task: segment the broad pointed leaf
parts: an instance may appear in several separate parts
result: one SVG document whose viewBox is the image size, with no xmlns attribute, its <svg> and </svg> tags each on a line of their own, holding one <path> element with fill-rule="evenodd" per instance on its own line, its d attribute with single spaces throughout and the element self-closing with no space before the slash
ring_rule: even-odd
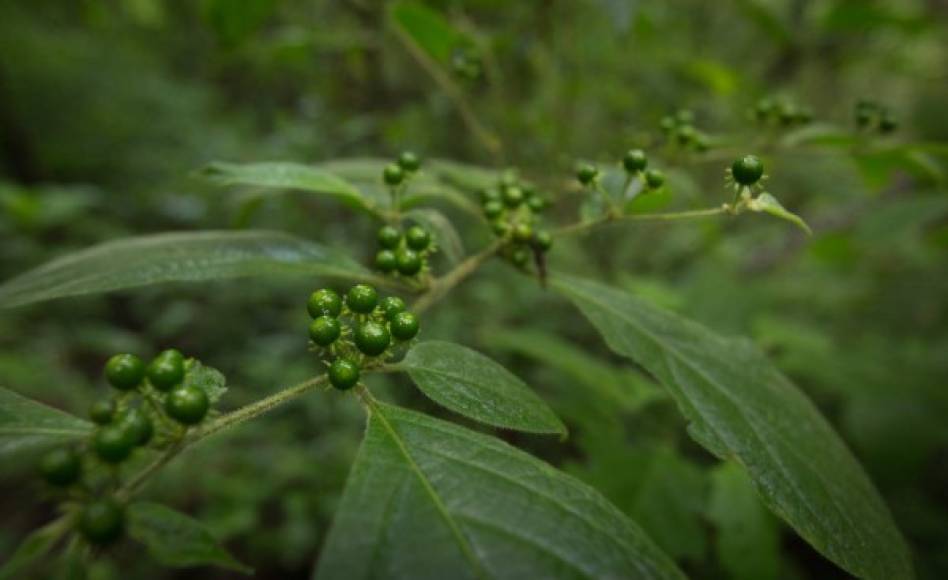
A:
<svg viewBox="0 0 948 580">
<path fill-rule="evenodd" d="M 415 345 L 398 367 L 406 371 L 422 391 L 434 401 L 459 414 L 493 426 L 536 433 L 566 434 L 566 428 L 548 405 L 522 381 L 500 365 L 482 354 L 457 344 L 439 341 L 429 341 Z"/>
<path fill-rule="evenodd" d="M 213 565 L 248 574 L 252 573 L 252 569 L 238 561 L 224 549 L 200 522 L 186 515 L 159 504 L 144 502 L 131 503 L 128 509 L 128 527 L 131 536 L 146 546 L 151 556 L 161 564 L 174 567 L 188 567 L 204 565 Z"/>
<path fill-rule="evenodd" d="M 74 416 L 25 397 L 4 388 L 0 388 L 0 457 L 33 451 L 85 436 L 92 430 L 92 424 Z"/>
<path fill-rule="evenodd" d="M 27 577 L 24 572 L 50 552 L 58 541 L 70 530 L 69 521 L 65 519 L 58 519 L 43 527 L 35 530 L 23 540 L 5 562 L 0 565 L 0 580 L 11 580 Z"/>
<path fill-rule="evenodd" d="M 385 578 L 394 580 L 500 578 L 520 580 L 527 578 L 684 578 L 681 572 L 634 524 L 593 489 L 497 439 L 411 411 L 372 402 L 366 436 L 349 477 L 344 495 L 315 575 L 318 580 Z"/>
<path fill-rule="evenodd" d="M 63 297 L 105 292 L 175 281 L 202 281 L 261 275 L 292 274 L 363 280 L 374 278 L 365 268 L 339 251 L 280 232 L 266 231 L 202 231 L 157 234 L 111 241 L 58 258 L 0 285 L 0 307 L 11 307 Z"/>
<path fill-rule="evenodd" d="M 622 291 L 582 279 L 555 276 L 554 287 L 571 299 L 597 328 L 615 352 L 630 357 L 655 375 L 669 390 L 690 423 L 689 430 L 699 442 L 721 457 L 734 459 L 745 467 L 767 506 L 786 521 L 815 548 L 847 571 L 860 577 L 881 579 L 913 577 L 912 566 L 907 546 L 882 499 L 858 462 L 814 405 L 748 341 L 726 339 L 693 322 L 654 307 Z"/>
</svg>

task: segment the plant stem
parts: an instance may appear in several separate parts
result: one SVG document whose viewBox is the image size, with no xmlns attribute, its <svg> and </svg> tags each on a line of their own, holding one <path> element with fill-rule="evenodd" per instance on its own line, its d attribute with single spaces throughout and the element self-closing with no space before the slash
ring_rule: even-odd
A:
<svg viewBox="0 0 948 580">
<path fill-rule="evenodd" d="M 416 300 L 411 309 L 416 314 L 422 313 L 443 297 L 446 293 L 474 272 L 485 262 L 496 253 L 502 245 L 502 241 L 495 241 L 479 253 L 470 256 L 445 275 L 432 281 L 429 289 Z"/>
<path fill-rule="evenodd" d="M 678 212 L 647 214 L 615 215 L 608 215 L 598 219 L 574 224 L 560 228 L 553 233 L 557 236 L 563 236 L 584 233 L 594 228 L 612 223 L 627 221 L 633 222 L 664 221 L 672 221 L 694 219 L 719 215 L 727 213 L 727 209 L 724 205 L 720 207 Z"/>
</svg>

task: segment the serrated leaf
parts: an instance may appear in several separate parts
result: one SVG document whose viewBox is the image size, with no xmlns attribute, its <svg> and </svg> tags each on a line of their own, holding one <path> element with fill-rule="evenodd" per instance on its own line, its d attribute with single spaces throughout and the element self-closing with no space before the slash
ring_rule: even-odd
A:
<svg viewBox="0 0 948 580">
<path fill-rule="evenodd" d="M 593 324 L 613 350 L 641 364 L 667 387 L 690 423 L 689 432 L 715 454 L 738 461 L 747 470 L 766 505 L 789 524 L 816 549 L 850 573 L 861 577 L 884 579 L 913 577 L 912 565 L 907 546 L 882 499 L 858 462 L 813 404 L 748 341 L 722 338 L 699 324 L 654 307 L 619 290 L 590 281 L 558 275 L 553 278 L 554 287 L 573 301 Z"/>
<path fill-rule="evenodd" d="M 796 225 L 809 235 L 812 235 L 812 231 L 802 218 L 795 214 L 785 209 L 775 197 L 768 193 L 764 192 L 748 202 L 748 207 L 751 211 L 767 213 L 778 218 L 786 220 Z"/>
<path fill-rule="evenodd" d="M 267 231 L 201 231 L 157 234 L 123 239 L 108 242 L 58 258 L 0 285 L 0 307 L 13 307 L 63 297 L 105 292 L 175 281 L 203 281 L 260 275 L 293 274 L 379 282 L 364 268 L 345 254 L 320 244 L 279 232 Z"/>
<path fill-rule="evenodd" d="M 717 528 L 716 549 L 718 559 L 732 580 L 770 580 L 778 578 L 779 552 L 779 537 L 776 521 L 761 503 L 746 472 L 736 463 L 726 462 L 715 468 L 711 473 L 712 489 L 707 515 Z"/>
<path fill-rule="evenodd" d="M 0 387 L 0 457 L 4 457 L 17 453 L 33 452 L 53 445 L 62 443 L 88 435 L 92 428 L 92 424 L 79 418 Z"/>
<path fill-rule="evenodd" d="M 220 162 L 214 162 L 200 170 L 201 175 L 213 181 L 226 185 L 236 185 L 260 187 L 278 190 L 296 190 L 329 195 L 337 198 L 351 207 L 373 212 L 375 203 L 362 194 L 356 187 L 341 177 L 317 167 L 289 162 L 263 162 L 243 164 Z"/>
<path fill-rule="evenodd" d="M 55 545 L 69 529 L 69 522 L 63 518 L 31 532 L 18 546 L 14 552 L 0 567 L 0 580 L 11 580 L 25 577 L 23 572 L 40 559 L 47 555 Z"/>
<path fill-rule="evenodd" d="M 498 427 L 536 433 L 566 434 L 566 428 L 552 410 L 521 380 L 494 361 L 475 351 L 453 343 L 438 341 L 429 341 L 414 345 L 397 368 L 407 372 L 422 392 L 434 401 L 452 411 L 481 422 Z"/>
<path fill-rule="evenodd" d="M 685 578 L 675 566 L 634 524 L 593 489 L 497 439 L 411 411 L 373 402 L 366 435 L 348 480 L 344 495 L 314 577 L 321 580 L 343 578 L 350 580 L 374 578 L 402 579 L 535 578 Z"/>
<path fill-rule="evenodd" d="M 185 366 L 186 373 L 183 382 L 183 387 L 194 386 L 204 391 L 212 404 L 220 400 L 227 391 L 226 378 L 223 374 L 215 368 L 203 365 L 200 361 L 192 358 L 187 360 Z"/>
<path fill-rule="evenodd" d="M 200 522 L 186 515 L 159 504 L 144 502 L 137 502 L 129 505 L 127 510 L 129 534 L 136 540 L 144 544 L 153 558 L 164 566 L 179 567 L 189 567 L 205 565 L 212 565 L 247 574 L 252 574 L 252 569 L 238 561 L 224 549 Z"/>
<path fill-rule="evenodd" d="M 444 254 L 451 263 L 456 264 L 464 257 L 465 251 L 460 236 L 450 220 L 443 214 L 435 209 L 413 209 L 405 213 L 406 217 L 420 224 L 432 233 L 439 250 Z"/>
</svg>

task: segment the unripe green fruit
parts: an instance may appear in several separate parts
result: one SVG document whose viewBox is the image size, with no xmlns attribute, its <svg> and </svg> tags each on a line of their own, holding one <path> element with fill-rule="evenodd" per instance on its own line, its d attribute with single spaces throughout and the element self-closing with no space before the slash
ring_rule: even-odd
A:
<svg viewBox="0 0 948 580">
<path fill-rule="evenodd" d="M 487 188 L 480 190 L 481 203 L 485 204 L 491 201 L 501 201 L 502 197 L 500 190 L 493 188 Z"/>
<path fill-rule="evenodd" d="M 510 225 L 505 221 L 499 219 L 492 222 L 491 226 L 493 231 L 497 236 L 502 237 L 507 235 L 510 230 Z"/>
<path fill-rule="evenodd" d="M 689 124 L 693 123 L 695 118 L 694 113 L 690 110 L 686 109 L 682 109 L 677 112 L 675 117 L 679 123 L 684 124 Z"/>
<path fill-rule="evenodd" d="M 578 167 L 576 175 L 580 183 L 584 185 L 590 185 L 598 174 L 598 169 L 594 166 L 590 164 L 583 164 Z"/>
<path fill-rule="evenodd" d="M 898 124 L 896 120 L 890 115 L 887 113 L 882 116 L 879 122 L 879 129 L 882 133 L 886 134 L 894 132 L 898 128 Z"/>
<path fill-rule="evenodd" d="M 330 365 L 328 372 L 330 382 L 337 390 L 348 390 L 358 383 L 360 376 L 360 367 L 357 363 L 348 359 L 338 358 Z"/>
<path fill-rule="evenodd" d="M 483 207 L 485 216 L 489 219 L 493 219 L 498 217 L 503 214 L 504 209 L 504 205 L 499 201 L 488 201 Z"/>
<path fill-rule="evenodd" d="M 165 411 L 171 418 L 184 425 L 194 425 L 202 421 L 209 410 L 210 402 L 204 390 L 195 386 L 179 387 L 169 393 L 165 401 Z"/>
<path fill-rule="evenodd" d="M 354 340 L 356 345 L 361 352 L 370 356 L 377 356 L 385 351 L 391 343 L 391 337 L 389 331 L 384 325 L 374 322 L 369 321 L 358 326 L 355 332 Z"/>
<path fill-rule="evenodd" d="M 502 194 L 504 204 L 510 208 L 516 208 L 523 202 L 525 197 L 522 189 L 517 186 L 513 185 L 504 188 Z"/>
<path fill-rule="evenodd" d="M 670 133 L 676 128 L 677 124 L 676 119 L 670 116 L 666 116 L 661 119 L 660 123 L 660 127 L 664 133 Z"/>
<path fill-rule="evenodd" d="M 511 259 L 512 263 L 519 267 L 523 268 L 529 263 L 530 255 L 529 251 L 522 247 L 514 250 L 511 255 Z"/>
<path fill-rule="evenodd" d="M 690 125 L 683 125 L 677 129 L 676 138 L 679 143 L 683 145 L 687 145 L 691 143 L 695 140 L 697 133 L 694 127 Z"/>
<path fill-rule="evenodd" d="M 104 399 L 95 402 L 90 406 L 89 415 L 92 421 L 100 425 L 104 425 L 110 423 L 114 416 L 116 408 L 115 403 L 109 399 Z"/>
<path fill-rule="evenodd" d="M 383 179 L 386 184 L 390 186 L 398 186 L 404 179 L 404 172 L 401 166 L 393 163 L 386 166 L 383 171 Z"/>
<path fill-rule="evenodd" d="M 551 234 L 546 231 L 539 231 L 535 233 L 533 241 L 535 246 L 540 250 L 544 252 L 549 251 L 553 244 L 553 239 Z"/>
<path fill-rule="evenodd" d="M 533 236 L 533 229 L 529 224 L 523 223 L 518 223 L 514 226 L 513 233 L 513 239 L 518 242 L 525 243 L 531 240 Z"/>
<path fill-rule="evenodd" d="M 313 320 L 309 326 L 309 335 L 312 341 L 316 344 L 324 347 L 330 345 L 338 339 L 341 333 L 341 325 L 337 319 L 327 316 L 322 316 Z"/>
<path fill-rule="evenodd" d="M 645 172 L 645 180 L 646 184 L 649 189 L 657 189 L 663 186 L 665 182 L 665 176 L 663 172 L 655 169 L 650 169 Z"/>
<path fill-rule="evenodd" d="M 541 197 L 537 195 L 532 195 L 527 198 L 527 205 L 533 212 L 537 213 L 541 212 L 546 209 L 547 205 L 546 201 Z"/>
<path fill-rule="evenodd" d="M 398 229 L 390 225 L 386 225 L 379 229 L 377 233 L 377 238 L 381 247 L 388 249 L 393 249 L 397 248 L 401 240 L 401 234 Z"/>
<path fill-rule="evenodd" d="M 125 430 L 131 438 L 135 445 L 140 446 L 146 445 L 152 438 L 154 431 L 153 425 L 151 419 L 140 409 L 129 409 L 117 419 L 116 425 L 120 428 Z"/>
<path fill-rule="evenodd" d="M 39 466 L 40 473 L 49 484 L 62 487 L 70 485 L 78 481 L 81 474 L 81 460 L 77 453 L 71 449 L 59 448 L 50 451 L 43 456 Z"/>
<path fill-rule="evenodd" d="M 152 385 L 157 389 L 163 391 L 167 391 L 182 382 L 185 372 L 183 355 L 175 349 L 169 349 L 162 352 L 151 361 L 147 368 L 147 375 Z"/>
<path fill-rule="evenodd" d="M 113 543 L 122 536 L 125 526 L 124 508 L 113 500 L 108 498 L 96 500 L 86 505 L 80 514 L 78 526 L 81 534 L 91 544 L 101 546 Z"/>
<path fill-rule="evenodd" d="M 734 161 L 731 168 L 732 175 L 735 181 L 740 185 L 745 186 L 749 186 L 758 182 L 763 175 L 764 169 L 762 162 L 755 156 L 751 155 L 747 155 Z"/>
<path fill-rule="evenodd" d="M 372 287 L 365 284 L 357 284 L 350 289 L 346 297 L 346 302 L 349 308 L 355 313 L 368 314 L 374 309 L 378 302 L 378 292 Z"/>
<path fill-rule="evenodd" d="M 413 250 L 406 248 L 400 248 L 396 254 L 397 270 L 403 275 L 408 276 L 412 276 L 418 273 L 422 267 L 422 260 L 418 253 Z"/>
<path fill-rule="evenodd" d="M 390 324 L 391 333 L 397 340 L 402 341 L 410 340 L 416 336 L 419 330 L 419 322 L 416 316 L 410 312 L 401 312 L 392 318 Z"/>
<path fill-rule="evenodd" d="M 136 443 L 133 433 L 118 425 L 110 425 L 101 428 L 95 433 L 93 441 L 93 448 L 97 456 L 102 460 L 108 463 L 115 464 L 122 462 L 130 455 Z"/>
<path fill-rule="evenodd" d="M 307 303 L 307 309 L 311 317 L 315 318 L 324 315 L 335 317 L 339 316 L 342 308 L 342 300 L 338 293 L 330 289 L 321 289 L 312 293 Z"/>
<path fill-rule="evenodd" d="M 406 307 L 405 303 L 401 298 L 394 296 L 389 296 L 382 300 L 380 307 L 386 318 L 386 319 L 390 320 L 399 313 L 405 311 Z"/>
<path fill-rule="evenodd" d="M 430 245 L 431 239 L 430 233 L 421 226 L 413 226 L 406 231 L 406 243 L 409 248 L 419 251 L 426 249 Z"/>
<path fill-rule="evenodd" d="M 625 170 L 629 173 L 636 173 L 645 170 L 648 162 L 647 157 L 644 151 L 640 149 L 634 149 L 627 151 L 623 159 L 623 165 Z"/>
<path fill-rule="evenodd" d="M 421 162 L 418 156 L 414 153 L 410 151 L 406 151 L 401 153 L 398 159 L 398 165 L 404 170 L 410 172 L 417 171 L 420 167 Z"/>
<path fill-rule="evenodd" d="M 136 388 L 141 382 L 145 375 L 145 366 L 142 360 L 137 356 L 130 354 L 118 354 L 111 357 L 107 362 L 105 366 L 105 373 L 108 381 L 115 388 L 121 390 L 130 390 Z"/>
<path fill-rule="evenodd" d="M 397 266 L 397 261 L 395 252 L 388 249 L 383 249 L 376 254 L 375 261 L 376 268 L 381 271 L 386 273 L 394 271 Z"/>
</svg>

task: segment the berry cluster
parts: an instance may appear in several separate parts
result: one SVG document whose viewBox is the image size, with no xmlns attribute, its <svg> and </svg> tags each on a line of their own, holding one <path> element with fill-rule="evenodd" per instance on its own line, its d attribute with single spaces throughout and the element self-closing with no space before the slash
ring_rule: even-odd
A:
<svg viewBox="0 0 948 580">
<path fill-rule="evenodd" d="M 339 390 L 348 390 L 358 383 L 361 369 L 377 366 L 396 355 L 400 347 L 407 345 L 419 332 L 419 322 L 417 316 L 407 311 L 405 303 L 401 298 L 390 296 L 380 300 L 376 289 L 363 283 L 350 288 L 344 299 L 332 289 L 320 289 L 313 292 L 307 303 L 307 310 L 313 319 L 309 326 L 309 336 L 315 350 L 323 356 L 329 367 L 328 372 L 330 383 Z"/>
<path fill-rule="evenodd" d="M 501 178 L 496 186 L 480 190 L 480 196 L 484 215 L 489 222 L 495 236 L 506 241 L 500 254 L 518 267 L 525 268 L 529 263 L 532 249 L 534 256 L 539 256 L 551 249 L 553 241 L 552 236 L 547 230 L 536 229 L 541 213 L 549 206 L 548 201 L 541 196 L 531 184 L 519 180 L 515 174 L 507 171 Z"/>
<path fill-rule="evenodd" d="M 54 487 L 70 492 L 83 500 L 76 521 L 79 532 L 91 545 L 106 545 L 118 539 L 124 530 L 124 507 L 111 495 L 119 481 L 119 467 L 140 447 L 162 448 L 183 436 L 187 428 L 201 422 L 209 412 L 210 400 L 205 390 L 184 381 L 191 363 L 178 350 L 170 349 L 161 353 L 147 365 L 137 356 L 130 354 L 117 354 L 106 362 L 104 373 L 109 383 L 116 391 L 113 396 L 93 402 L 88 415 L 97 426 L 89 441 L 79 446 L 54 449 L 42 457 L 38 468 L 45 481 Z"/>
<path fill-rule="evenodd" d="M 898 127 L 898 123 L 887 106 L 882 105 L 877 102 L 868 100 L 861 100 L 856 103 L 855 112 L 855 120 L 858 128 L 863 131 L 870 130 L 875 130 L 883 134 L 893 133 Z"/>
<path fill-rule="evenodd" d="M 675 114 L 663 117 L 660 122 L 660 126 L 670 143 L 687 150 L 692 150 L 696 152 L 706 152 L 709 148 L 709 139 L 707 135 L 695 128 L 694 123 L 695 119 L 693 111 L 687 110 L 679 110 Z"/>
<path fill-rule="evenodd" d="M 395 162 L 387 164 L 383 169 L 382 177 L 385 184 L 392 188 L 396 188 L 403 185 L 406 180 L 412 176 L 420 169 L 421 163 L 420 158 L 414 153 L 410 151 L 403 151 Z"/>
<path fill-rule="evenodd" d="M 751 117 L 760 124 L 771 125 L 789 128 L 795 126 L 802 126 L 811 123 L 813 119 L 813 111 L 808 107 L 800 106 L 786 99 L 763 98 L 758 101 L 751 112 Z"/>
<path fill-rule="evenodd" d="M 631 149 L 625 153 L 621 162 L 629 180 L 639 178 L 647 191 L 657 190 L 665 185 L 665 174 L 660 170 L 648 167 L 648 157 L 642 149 Z M 577 166 L 576 175 L 577 179 L 585 188 L 602 193 L 599 181 L 601 174 L 597 167 L 588 163 L 582 163 Z"/>
<path fill-rule="evenodd" d="M 375 265 L 381 272 L 413 278 L 429 270 L 428 257 L 436 251 L 430 232 L 418 225 L 411 226 L 403 233 L 396 227 L 389 224 L 379 229 L 377 233 L 377 238 L 380 248 L 375 257 Z"/>
</svg>

